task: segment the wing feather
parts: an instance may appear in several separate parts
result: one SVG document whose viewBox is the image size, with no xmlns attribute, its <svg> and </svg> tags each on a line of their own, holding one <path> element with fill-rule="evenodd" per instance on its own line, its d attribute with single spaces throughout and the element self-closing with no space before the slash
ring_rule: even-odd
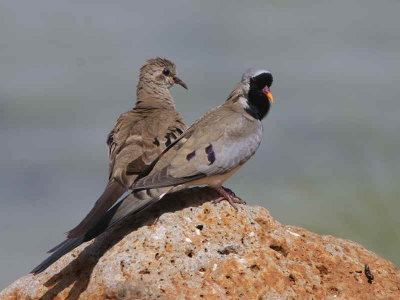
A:
<svg viewBox="0 0 400 300">
<path fill-rule="evenodd" d="M 244 117 L 242 113 L 231 109 L 229 105 L 223 105 L 212 110 L 191 126 L 188 129 L 174 145 L 165 151 L 155 165 L 150 174 L 140 179 L 134 184 L 133 188 L 150 188 L 181 184 L 204 177 L 217 174 L 223 174 L 246 161 L 253 155 L 261 142 L 262 128 L 261 123 L 257 120 Z"/>
<path fill-rule="evenodd" d="M 147 170 L 168 145 L 172 143 L 183 131 L 186 127 L 182 118 L 178 112 L 169 110 L 155 109 L 134 109 L 121 115 L 118 119 L 113 129 L 108 136 L 107 140 L 107 144 L 109 148 L 109 156 L 110 160 L 109 173 L 110 179 L 114 178 L 118 181 L 128 186 L 134 181 L 138 175 Z M 161 113 L 164 118 L 159 118 Z"/>
</svg>

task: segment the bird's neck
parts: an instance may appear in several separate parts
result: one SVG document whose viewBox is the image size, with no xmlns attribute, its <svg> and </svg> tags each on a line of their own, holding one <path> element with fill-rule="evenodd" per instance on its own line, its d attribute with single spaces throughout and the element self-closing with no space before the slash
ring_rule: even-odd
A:
<svg viewBox="0 0 400 300">
<path fill-rule="evenodd" d="M 247 101 L 249 106 L 245 109 L 247 113 L 248 113 L 255 118 L 259 120 L 261 120 L 266 116 L 269 111 L 270 107 L 270 103 L 268 98 L 266 96 L 261 90 L 255 89 L 250 89 L 248 95 L 248 101 Z"/>
<path fill-rule="evenodd" d="M 168 88 L 166 87 L 157 86 L 153 84 L 146 83 L 142 84 L 140 81 L 137 87 L 137 99 L 135 107 L 161 108 L 175 110 L 175 105 L 172 97 Z"/>
</svg>

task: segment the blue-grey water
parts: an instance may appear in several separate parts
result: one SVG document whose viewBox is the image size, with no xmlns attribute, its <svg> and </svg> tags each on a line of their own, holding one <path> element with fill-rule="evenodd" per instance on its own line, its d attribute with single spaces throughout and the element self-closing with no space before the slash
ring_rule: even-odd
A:
<svg viewBox="0 0 400 300">
<path fill-rule="evenodd" d="M 226 184 L 250 204 L 264 205 L 280 222 L 301 226 L 318 233 L 351 239 L 399 265 L 400 261 L 400 186 L 400 1 L 396 0 L 208 1 L 77 1 L 8 1 L 0 1 L 0 289 L 25 274 L 43 259 L 46 251 L 64 238 L 63 233 L 75 225 L 88 211 L 105 185 L 108 162 L 105 139 L 118 115 L 133 106 L 138 70 L 147 57 L 164 56 L 176 62 L 182 79 L 189 85 L 189 92 L 177 86 L 171 90 L 180 111 L 190 123 L 209 109 L 223 102 L 246 68 L 257 65 L 271 70 L 275 78 L 272 88 L 276 101 L 264 123 L 264 139 L 257 155 Z"/>
</svg>

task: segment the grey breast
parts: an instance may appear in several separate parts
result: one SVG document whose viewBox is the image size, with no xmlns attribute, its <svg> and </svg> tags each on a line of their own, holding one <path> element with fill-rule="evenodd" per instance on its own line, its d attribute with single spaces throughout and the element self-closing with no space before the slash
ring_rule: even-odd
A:
<svg viewBox="0 0 400 300">
<path fill-rule="evenodd" d="M 216 155 L 217 155 L 214 168 L 218 169 L 212 173 L 220 173 L 234 168 L 239 165 L 244 163 L 254 155 L 261 142 L 263 129 L 262 124 L 259 120 L 250 120 L 247 118 L 243 117 L 237 119 L 226 131 L 223 137 L 214 144 Z"/>
</svg>

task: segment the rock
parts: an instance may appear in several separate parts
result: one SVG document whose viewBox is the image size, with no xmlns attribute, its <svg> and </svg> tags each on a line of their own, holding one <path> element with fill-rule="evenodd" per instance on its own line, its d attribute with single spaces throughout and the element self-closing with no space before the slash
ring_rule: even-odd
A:
<svg viewBox="0 0 400 300">
<path fill-rule="evenodd" d="M 286 226 L 273 219 L 265 208 L 239 205 L 237 212 L 226 202 L 215 204 L 209 201 L 217 196 L 213 191 L 207 188 L 196 188 L 168 196 L 152 209 L 89 242 L 82 245 L 62 258 L 43 273 L 35 276 L 25 275 L 0 293 L 0 299 L 95 299 L 331 299 L 400 299 L 400 272 L 392 263 L 365 249 L 355 242 L 330 236 L 322 236 L 294 226 Z"/>
</svg>

